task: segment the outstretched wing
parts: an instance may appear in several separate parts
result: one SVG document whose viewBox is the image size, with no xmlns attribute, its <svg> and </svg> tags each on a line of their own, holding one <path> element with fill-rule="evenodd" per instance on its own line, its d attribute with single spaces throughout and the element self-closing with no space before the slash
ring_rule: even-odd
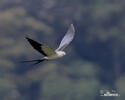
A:
<svg viewBox="0 0 125 100">
<path fill-rule="evenodd" d="M 27 37 L 26 38 L 30 44 L 31 44 L 34 49 L 41 53 L 45 56 L 50 56 L 56 54 L 56 52 L 51 48 L 50 48 L 47 46 L 43 44 L 41 44 Z"/>
<path fill-rule="evenodd" d="M 71 24 L 66 34 L 62 40 L 59 46 L 56 50 L 57 51 L 62 50 L 69 45 L 69 44 L 73 39 L 75 34 L 75 30 L 73 24 Z"/>
</svg>

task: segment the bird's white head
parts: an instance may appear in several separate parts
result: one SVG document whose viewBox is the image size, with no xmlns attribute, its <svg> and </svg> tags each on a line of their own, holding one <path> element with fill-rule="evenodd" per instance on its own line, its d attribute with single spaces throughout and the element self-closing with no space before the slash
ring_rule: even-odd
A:
<svg viewBox="0 0 125 100">
<path fill-rule="evenodd" d="M 65 56 L 67 54 L 63 51 L 59 51 L 56 53 L 60 56 Z"/>
</svg>

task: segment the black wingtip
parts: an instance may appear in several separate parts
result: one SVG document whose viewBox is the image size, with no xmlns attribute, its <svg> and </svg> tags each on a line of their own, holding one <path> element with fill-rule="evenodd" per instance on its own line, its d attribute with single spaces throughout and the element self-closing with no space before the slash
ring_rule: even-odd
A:
<svg viewBox="0 0 125 100">
<path fill-rule="evenodd" d="M 41 44 L 34 40 L 28 37 L 25 37 L 28 41 L 33 47 L 41 46 Z"/>
<path fill-rule="evenodd" d="M 28 40 L 32 40 L 28 37 L 24 37 Z"/>
<path fill-rule="evenodd" d="M 27 37 L 25 37 L 32 47 L 37 50 L 37 51 L 41 53 L 45 56 L 47 56 L 45 52 L 41 49 L 41 46 L 44 44 L 38 43 L 38 42 Z"/>
<path fill-rule="evenodd" d="M 37 42 L 28 37 L 25 37 L 29 43 L 33 46 L 37 44 L 39 44 L 39 45 L 41 44 Z"/>
<path fill-rule="evenodd" d="M 25 39 L 31 39 L 29 37 L 31 36 L 28 34 L 26 34 L 25 37 Z"/>
</svg>

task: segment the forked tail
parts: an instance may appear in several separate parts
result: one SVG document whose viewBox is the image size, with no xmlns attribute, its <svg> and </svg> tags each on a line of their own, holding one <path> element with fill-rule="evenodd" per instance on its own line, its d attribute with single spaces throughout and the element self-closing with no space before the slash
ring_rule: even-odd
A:
<svg viewBox="0 0 125 100">
<path fill-rule="evenodd" d="M 30 62 L 34 64 L 35 65 L 40 63 L 46 60 L 47 59 L 42 58 L 44 59 L 32 60 L 26 61 L 22 61 L 22 63 L 30 63 Z"/>
</svg>

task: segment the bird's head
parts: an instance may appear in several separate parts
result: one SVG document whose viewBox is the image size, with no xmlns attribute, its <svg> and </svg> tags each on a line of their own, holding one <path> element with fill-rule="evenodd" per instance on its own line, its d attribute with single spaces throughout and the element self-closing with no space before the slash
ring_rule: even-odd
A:
<svg viewBox="0 0 125 100">
<path fill-rule="evenodd" d="M 65 56 L 67 54 L 63 51 L 61 51 L 62 55 Z"/>
<path fill-rule="evenodd" d="M 58 55 L 63 56 L 65 56 L 67 54 L 63 51 L 58 51 Z"/>
</svg>

